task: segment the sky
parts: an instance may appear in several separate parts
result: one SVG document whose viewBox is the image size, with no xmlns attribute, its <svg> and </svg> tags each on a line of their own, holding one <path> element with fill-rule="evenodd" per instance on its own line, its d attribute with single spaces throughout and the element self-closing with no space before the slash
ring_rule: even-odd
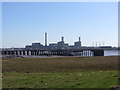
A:
<svg viewBox="0 0 120 90">
<path fill-rule="evenodd" d="M 3 2 L 2 5 L 2 46 L 7 48 L 14 47 L 25 47 L 25 45 L 29 45 L 33 43 L 39 42 L 44 45 L 44 33 L 47 32 L 48 36 L 48 44 L 51 43 L 55 43 L 61 40 L 61 37 L 64 36 L 64 41 L 70 45 L 74 45 L 74 42 L 78 41 L 78 37 L 81 37 L 82 46 L 91 46 L 95 45 L 96 41 L 100 46 L 100 42 L 102 46 L 104 41 L 104 45 L 115 46 L 119 45 L 118 44 L 118 3 L 116 2 Z"/>
</svg>

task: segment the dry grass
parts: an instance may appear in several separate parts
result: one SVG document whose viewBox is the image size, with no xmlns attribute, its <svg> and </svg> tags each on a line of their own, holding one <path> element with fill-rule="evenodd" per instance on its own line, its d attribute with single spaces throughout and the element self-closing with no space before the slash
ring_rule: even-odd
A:
<svg viewBox="0 0 120 90">
<path fill-rule="evenodd" d="M 28 72 L 26 73 L 33 72 L 64 72 L 77 71 L 96 70 L 117 70 L 118 68 L 118 56 L 109 56 L 105 57 L 102 56 L 98 57 L 69 57 L 53 58 L 18 58 L 8 59 L 4 59 L 2 60 L 3 66 L 2 65 L 3 72 L 14 72 L 12 71 L 19 72 Z"/>
</svg>

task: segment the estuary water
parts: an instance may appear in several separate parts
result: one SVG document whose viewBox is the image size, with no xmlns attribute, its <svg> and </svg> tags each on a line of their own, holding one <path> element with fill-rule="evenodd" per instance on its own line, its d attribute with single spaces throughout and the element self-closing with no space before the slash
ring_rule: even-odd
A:
<svg viewBox="0 0 120 90">
<path fill-rule="evenodd" d="M 104 56 L 115 56 L 120 55 L 120 50 L 104 50 Z"/>
</svg>

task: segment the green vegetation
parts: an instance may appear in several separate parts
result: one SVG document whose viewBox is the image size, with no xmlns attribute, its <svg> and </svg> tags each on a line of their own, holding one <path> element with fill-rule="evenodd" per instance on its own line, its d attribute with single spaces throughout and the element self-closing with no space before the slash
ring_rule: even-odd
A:
<svg viewBox="0 0 120 90">
<path fill-rule="evenodd" d="M 3 88 L 111 88 L 117 85 L 118 83 L 118 70 L 117 72 L 118 64 L 118 57 L 113 56 L 111 57 L 83 57 L 85 58 L 79 57 L 71 57 L 51 58 L 19 58 L 7 59 L 3 59 Z"/>
<path fill-rule="evenodd" d="M 15 73 L 17 72 L 5 73 L 4 75 L 3 84 L 3 88 L 110 88 L 117 85 L 117 71 L 96 71 L 92 72 L 74 72 L 70 73 L 66 72 L 58 73 Z"/>
</svg>

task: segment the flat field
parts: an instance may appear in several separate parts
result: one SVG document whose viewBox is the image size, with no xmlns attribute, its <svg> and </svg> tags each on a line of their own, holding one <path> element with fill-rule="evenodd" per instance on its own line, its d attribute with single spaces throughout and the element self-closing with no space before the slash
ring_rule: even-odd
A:
<svg viewBox="0 0 120 90">
<path fill-rule="evenodd" d="M 2 59 L 3 84 L 3 88 L 111 88 L 118 85 L 118 56 L 111 56 L 105 57 L 101 56 L 99 57 L 70 57 L 50 58 L 18 58 L 6 59 Z"/>
</svg>

